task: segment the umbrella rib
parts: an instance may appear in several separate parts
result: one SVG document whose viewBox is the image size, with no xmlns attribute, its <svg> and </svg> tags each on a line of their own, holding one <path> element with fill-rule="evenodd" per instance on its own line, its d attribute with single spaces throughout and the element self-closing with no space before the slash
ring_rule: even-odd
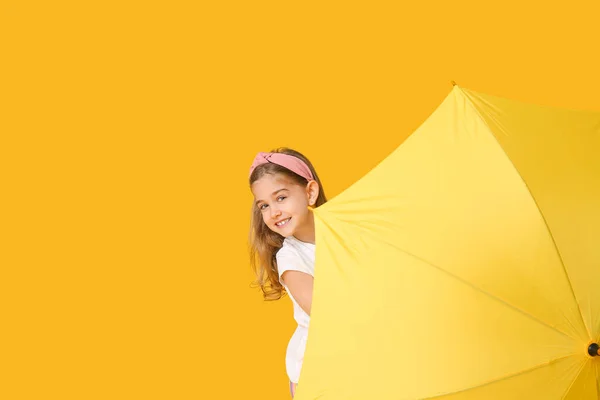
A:
<svg viewBox="0 0 600 400">
<path fill-rule="evenodd" d="M 588 362 L 588 360 L 584 360 L 579 370 L 574 379 L 569 386 L 565 393 L 561 399 L 562 400 L 566 399 L 565 398 L 569 393 L 573 387 L 573 386 L 583 371 L 585 367 Z"/>
<path fill-rule="evenodd" d="M 573 339 L 573 337 L 551 325 L 537 318 L 531 314 L 509 303 L 505 300 L 488 292 L 483 289 L 464 279 L 448 271 L 441 267 L 436 265 L 431 262 L 412 253 L 389 241 L 385 240 L 384 242 L 390 246 L 399 250 L 410 256 L 415 258 L 459 281 L 464 284 L 481 293 L 513 310 L 522 314 L 536 322 L 568 338 Z M 321 218 L 321 221 L 331 230 L 331 226 Z M 338 236 L 337 240 L 341 240 Z"/>
<path fill-rule="evenodd" d="M 479 292 L 515 311 L 520 313 L 538 323 L 570 339 L 575 339 L 574 337 L 539 319 L 524 310 L 523 310 L 501 298 L 492 294 L 470 282 L 423 258 L 412 253 L 392 242 L 384 239 L 382 242 L 393 248 L 394 248 L 412 257 L 421 261 L 435 269 L 453 278 Z M 368 228 L 366 232 L 369 232 Z"/>
<path fill-rule="evenodd" d="M 487 121 L 478 110 L 470 96 L 465 93 L 464 95 L 469 101 L 474 110 L 484 123 L 487 128 L 498 145 L 502 150 L 507 159 L 510 163 L 515 171 L 522 181 L 531 197 L 545 225 L 563 270 L 565 276 L 569 285 L 570 290 L 574 300 L 578 307 L 579 315 L 590 339 L 592 336 L 590 329 L 587 325 L 584 317 L 583 316 L 581 305 L 577 297 L 567 270 L 561 253 L 557 245 L 556 241 L 547 221 L 546 218 L 539 205 L 529 186 L 521 174 L 512 160 L 504 150 L 501 144 L 493 132 Z"/>
<path fill-rule="evenodd" d="M 501 381 L 509 379 L 529 373 L 541 368 L 543 368 L 563 360 L 570 357 L 574 357 L 574 354 L 570 354 L 553 360 L 549 362 L 546 362 L 518 372 L 510 375 L 503 376 L 493 380 L 485 382 L 481 384 L 452 392 L 448 392 L 443 394 L 424 398 L 420 400 L 425 400 L 440 399 L 446 396 L 462 393 L 471 390 L 484 387 L 495 383 Z M 584 366 L 582 366 L 576 376 L 578 376 Z"/>
<path fill-rule="evenodd" d="M 455 279 L 464 284 L 498 302 L 513 310 L 522 314 L 540 324 L 570 339 L 576 339 L 566 333 L 547 323 L 537 318 L 531 314 L 513 305 L 501 298 L 492 294 L 468 281 L 448 271 L 441 267 L 436 265 L 431 262 L 403 249 L 395 244 L 386 241 L 387 244 L 423 262 Z"/>
<path fill-rule="evenodd" d="M 600 365 L 596 364 L 595 367 L 596 379 L 597 393 L 600 398 Z"/>
</svg>

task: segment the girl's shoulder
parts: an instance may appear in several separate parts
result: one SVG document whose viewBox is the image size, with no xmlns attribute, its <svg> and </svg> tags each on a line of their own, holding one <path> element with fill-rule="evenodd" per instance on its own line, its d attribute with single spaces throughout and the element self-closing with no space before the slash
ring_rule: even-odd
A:
<svg viewBox="0 0 600 400">
<path fill-rule="evenodd" d="M 277 268 L 280 278 L 283 273 L 288 270 L 294 270 L 306 273 L 314 276 L 314 247 L 311 248 L 312 245 L 300 241 L 292 237 L 290 237 L 285 239 L 282 246 L 276 254 Z"/>
<path fill-rule="evenodd" d="M 294 242 L 294 238 L 292 237 L 288 237 L 284 239 L 282 246 L 276 253 L 276 257 L 279 259 L 280 257 L 287 256 L 297 256 L 298 254 L 298 246 Z"/>
<path fill-rule="evenodd" d="M 314 253 L 315 249 L 314 244 L 303 242 L 299 240 L 292 236 L 285 238 L 282 246 L 277 253 L 282 252 L 285 254 L 297 254 L 297 255 Z"/>
</svg>

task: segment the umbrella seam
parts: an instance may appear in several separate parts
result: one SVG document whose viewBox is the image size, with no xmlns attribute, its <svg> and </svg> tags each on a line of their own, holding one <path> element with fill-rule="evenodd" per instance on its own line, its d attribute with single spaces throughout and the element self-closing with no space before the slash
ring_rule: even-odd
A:
<svg viewBox="0 0 600 400">
<path fill-rule="evenodd" d="M 446 396 L 452 395 L 487 386 L 501 381 L 506 380 L 525 374 L 561 361 L 570 357 L 577 356 L 577 354 L 571 354 L 552 360 L 552 361 L 537 365 L 525 370 L 520 371 L 514 374 L 501 377 L 497 379 L 483 383 L 479 385 L 459 390 L 453 392 L 449 392 L 439 395 L 427 397 L 420 400 L 429 400 L 439 398 Z"/>
<path fill-rule="evenodd" d="M 440 271 L 477 291 L 502 304 L 518 312 L 536 322 L 570 339 L 575 340 L 575 338 L 540 319 L 499 297 L 488 292 L 482 288 L 450 272 L 441 267 L 436 265 L 431 262 L 404 249 L 388 241 L 383 241 L 384 243 L 397 249 L 412 257 L 413 257 Z"/>
<path fill-rule="evenodd" d="M 425 259 L 387 240 L 382 240 L 382 242 L 390 246 L 399 250 L 408 255 L 425 263 L 435 269 L 455 279 L 465 285 L 475 290 L 517 312 L 525 316 L 541 325 L 546 327 L 570 339 L 575 340 L 576 338 L 538 318 L 524 310 L 493 294 L 474 284 L 452 273 L 428 260 Z M 330 215 L 330 218 L 334 218 L 343 224 L 344 223 L 348 223 L 339 219 Z M 368 235 L 371 233 L 369 229 L 364 229 L 364 234 Z M 331 229 L 330 225 L 326 224 Z M 361 226 L 359 222 L 358 226 Z"/>
<path fill-rule="evenodd" d="M 596 381 L 597 396 L 600 397 L 600 365 L 596 363 L 595 365 Z"/>
<path fill-rule="evenodd" d="M 579 370 L 574 379 L 571 383 L 567 389 L 565 393 L 562 397 L 561 400 L 564 400 L 571 390 L 577 380 L 580 376 L 588 361 L 589 360 L 585 359 L 579 369 Z"/>
</svg>

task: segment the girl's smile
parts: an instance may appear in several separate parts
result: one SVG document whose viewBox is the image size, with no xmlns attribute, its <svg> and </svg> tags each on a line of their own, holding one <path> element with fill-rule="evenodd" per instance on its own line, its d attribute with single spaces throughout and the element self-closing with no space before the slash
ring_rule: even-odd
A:
<svg viewBox="0 0 600 400">
<path fill-rule="evenodd" d="M 285 225 L 290 221 L 291 217 L 286 219 L 285 219 L 279 222 L 276 222 L 276 226 L 281 227 Z"/>
</svg>

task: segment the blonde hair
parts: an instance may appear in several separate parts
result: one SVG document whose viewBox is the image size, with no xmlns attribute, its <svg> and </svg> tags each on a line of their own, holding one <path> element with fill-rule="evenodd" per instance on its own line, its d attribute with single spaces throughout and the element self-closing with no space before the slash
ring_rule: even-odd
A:
<svg viewBox="0 0 600 400">
<path fill-rule="evenodd" d="M 260 210 L 253 203 L 249 236 L 249 242 L 250 262 L 256 277 L 254 284 L 262 289 L 264 300 L 277 300 L 281 298 L 285 291 L 279 280 L 276 257 L 276 253 L 282 246 L 284 237 L 270 230 L 264 222 Z M 292 180 L 296 184 L 304 186 L 308 183 L 307 179 L 277 164 L 271 163 L 266 163 L 258 166 L 252 173 L 249 180 L 250 186 L 264 175 L 284 175 Z M 273 153 L 281 153 L 297 157 L 306 163 L 313 175 L 314 179 L 319 184 L 319 192 L 316 202 L 315 207 L 322 205 L 327 201 L 321 182 L 313 166 L 305 156 L 294 150 L 287 148 L 278 148 L 271 151 Z"/>
</svg>

